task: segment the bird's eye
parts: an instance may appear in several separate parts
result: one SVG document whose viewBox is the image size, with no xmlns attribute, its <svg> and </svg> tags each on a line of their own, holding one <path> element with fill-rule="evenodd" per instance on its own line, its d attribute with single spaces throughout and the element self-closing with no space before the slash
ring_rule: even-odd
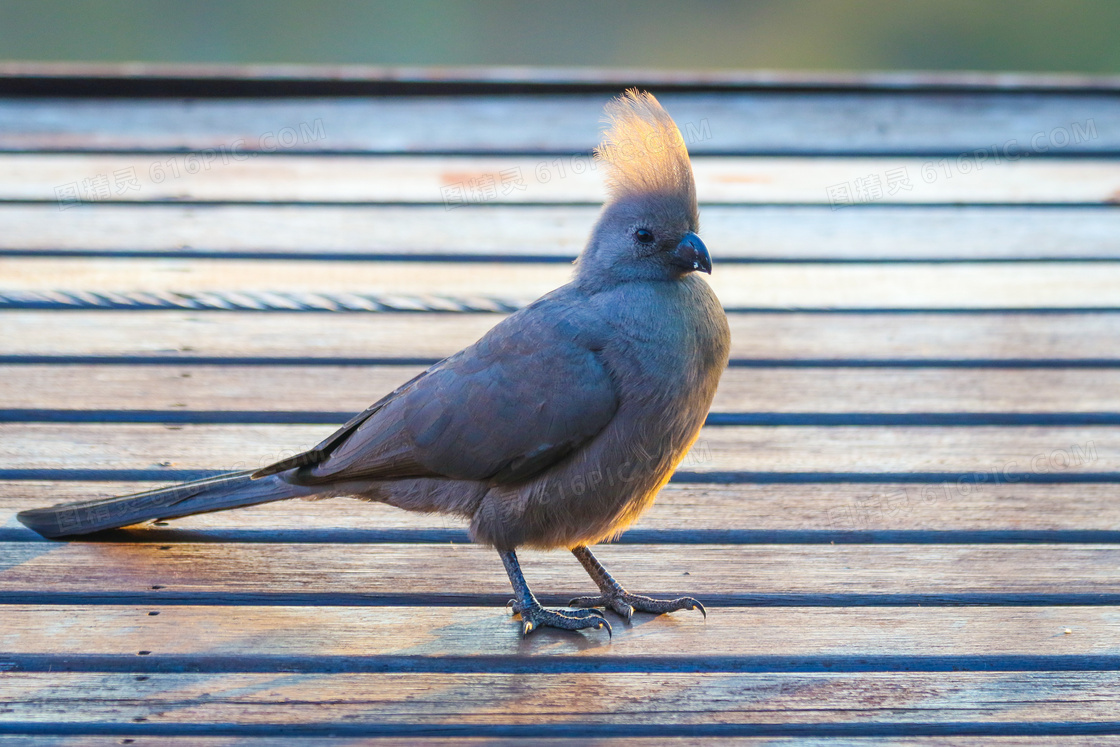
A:
<svg viewBox="0 0 1120 747">
<path fill-rule="evenodd" d="M 635 231 L 635 237 L 640 243 L 647 244 L 654 242 L 654 237 L 652 233 L 645 229 L 639 229 Z"/>
</svg>

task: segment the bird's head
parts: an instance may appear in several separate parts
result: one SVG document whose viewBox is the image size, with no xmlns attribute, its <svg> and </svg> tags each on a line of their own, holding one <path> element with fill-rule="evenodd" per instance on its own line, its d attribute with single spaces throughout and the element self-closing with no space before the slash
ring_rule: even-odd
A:
<svg viewBox="0 0 1120 747">
<path fill-rule="evenodd" d="M 651 94 L 632 89 L 606 106 L 608 128 L 595 156 L 605 168 L 609 196 L 579 262 L 577 276 L 581 283 L 600 285 L 636 280 L 673 280 L 696 270 L 711 273 L 711 261 L 707 249 L 698 236 L 698 210 L 694 179 L 684 139 L 673 121 Z"/>
</svg>

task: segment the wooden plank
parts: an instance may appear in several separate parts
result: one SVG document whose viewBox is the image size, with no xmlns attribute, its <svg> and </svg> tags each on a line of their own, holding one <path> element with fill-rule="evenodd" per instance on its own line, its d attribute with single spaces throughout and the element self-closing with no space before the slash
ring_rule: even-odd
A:
<svg viewBox="0 0 1120 747">
<path fill-rule="evenodd" d="M 0 154 L 0 200 L 66 200 L 86 193 L 67 193 L 70 184 L 77 190 L 83 181 L 108 177 L 119 172 L 134 174 L 139 188 L 111 188 L 108 197 L 115 201 L 184 201 L 394 203 L 444 204 L 450 208 L 471 202 L 508 203 L 600 203 L 605 195 L 600 170 L 566 164 L 553 165 L 548 157 L 477 157 L 443 156 L 323 157 L 272 155 L 204 165 L 185 156 L 41 154 Z M 830 188 L 851 187 L 855 180 L 877 176 L 883 193 L 870 201 L 881 203 L 1004 203 L 1103 204 L 1116 202 L 1120 193 L 1120 169 L 1114 161 L 1102 159 L 1024 159 L 978 169 L 939 166 L 916 158 L 696 157 L 693 161 L 698 193 L 705 203 L 792 203 L 831 204 Z M 888 173 L 901 169 L 912 189 L 898 188 L 893 196 L 886 188 Z M 494 180 L 494 193 L 470 191 L 472 180 Z M 843 202 L 865 202 L 852 191 Z"/>
<path fill-rule="evenodd" d="M 904 484 L 693 484 L 669 483 L 652 506 L 624 536 L 624 543 L 712 541 L 745 543 L 857 541 L 946 541 L 952 536 L 978 542 L 1021 540 L 1028 536 L 1055 541 L 1110 535 L 1120 531 L 1120 487 L 1114 484 L 988 484 L 959 486 L 954 483 Z M 117 539 L 147 542 L 218 541 L 466 541 L 465 522 L 453 517 L 413 513 L 380 504 L 339 500 L 289 501 L 170 520 L 165 527 L 150 525 Z M 14 513 L 29 508 L 149 490 L 153 483 L 115 482 L 0 481 L 0 532 L 6 540 L 38 541 L 38 536 L 15 522 Z"/>
<path fill-rule="evenodd" d="M 795 744 L 816 747 L 917 747 L 928 745 L 951 747 L 975 745 L 982 747 L 1030 747 L 1038 744 L 1039 736 L 1028 737 L 971 735 L 962 737 L 943 736 L 935 737 L 798 737 L 794 738 L 725 736 L 713 737 L 692 736 L 684 737 L 625 737 L 611 734 L 611 744 L 641 747 L 658 747 L 686 745 L 743 745 L 747 747 L 790 747 Z M 0 734 L 0 745 L 7 747 L 117 747 L 122 744 L 151 745 L 157 743 L 161 745 L 212 747 L 331 747 L 340 743 L 336 737 L 290 736 L 275 735 L 226 737 L 178 736 L 161 733 L 155 738 L 141 737 L 139 730 L 133 728 L 129 731 L 138 735 L 134 737 L 92 735 L 77 728 L 78 736 L 59 735 L 57 730 L 52 730 L 51 736 L 16 736 Z M 525 737 L 469 736 L 445 737 L 424 736 L 424 744 L 436 747 L 453 747 L 457 745 L 519 745 L 525 743 Z M 1091 736 L 1063 735 L 1058 743 L 1067 747 L 1110 747 L 1120 744 L 1120 737 L 1095 734 Z M 416 744 L 416 737 L 379 737 L 362 735 L 359 744 L 377 747 L 410 747 Z M 570 743 L 572 738 L 542 735 L 533 735 L 534 744 L 561 745 Z"/>
<path fill-rule="evenodd" d="M 338 745 L 339 739 L 331 737 L 290 736 L 274 735 L 225 737 L 181 736 L 161 734 L 157 737 L 137 736 L 127 737 L 92 734 L 77 728 L 74 734 L 62 735 L 57 728 L 50 730 L 50 734 L 34 734 L 43 730 L 27 727 L 24 734 L 0 734 L 0 747 L 119 747 L 123 744 L 148 745 L 185 745 L 201 747 L 329 747 Z M 437 747 L 453 747 L 457 745 L 503 745 L 524 744 L 524 738 L 476 737 L 425 737 L 423 743 Z M 729 739 L 714 737 L 689 739 L 689 743 L 712 744 L 775 745 L 775 740 L 765 737 L 738 737 Z M 1014 747 L 1029 742 L 1010 740 L 1002 737 L 976 738 L 941 738 L 937 744 L 978 744 L 984 746 L 991 744 L 1010 745 Z M 415 737 L 375 737 L 363 736 L 359 744 L 380 747 L 407 747 L 416 743 Z M 684 744 L 685 738 L 651 739 L 615 739 L 611 740 L 623 744 L 641 744 L 653 747 Z M 843 738 L 841 743 L 827 737 L 823 742 L 816 740 L 814 744 L 860 745 L 862 741 Z M 904 742 L 885 740 L 877 737 L 867 739 L 866 744 L 901 744 Z M 533 741 L 543 744 L 556 744 L 567 739 L 541 737 Z M 1074 739 L 1062 743 L 1072 745 L 1089 745 L 1094 743 Z M 1114 744 L 1105 737 L 1097 744 L 1110 745 Z"/>
<path fill-rule="evenodd" d="M 336 747 L 340 741 L 337 737 L 289 736 L 279 735 L 205 737 L 196 734 L 178 736 L 161 733 L 156 738 L 139 735 L 128 737 L 89 734 L 87 730 L 75 729 L 75 734 L 63 735 L 56 729 L 51 729 L 49 735 L 34 733 L 42 731 L 29 726 L 24 734 L 0 734 L 0 746 L 5 747 L 119 747 L 123 744 L 214 747 Z M 612 737 L 612 742 L 624 745 L 644 745 L 648 747 L 688 744 L 730 744 L 771 747 L 780 743 L 769 737 L 629 738 Z M 423 743 L 437 747 L 454 747 L 458 745 L 524 745 L 525 737 L 438 737 L 426 736 Z M 871 745 L 914 745 L 923 743 L 904 738 L 895 740 L 875 737 L 866 739 L 828 738 L 812 740 L 812 745 L 836 745 L 840 747 Z M 1012 747 L 1031 744 L 1026 738 L 1018 739 L 1002 737 L 938 738 L 938 745 L 997 745 Z M 380 737 L 362 736 L 357 744 L 379 747 L 409 747 L 416 744 L 416 737 Z M 1099 737 L 1099 741 L 1091 741 L 1094 737 L 1065 739 L 1061 744 L 1077 746 L 1099 744 L 1109 746 L 1120 743 L 1120 738 Z M 560 744 L 570 741 L 567 737 L 542 737 L 533 738 L 535 743 L 547 745 Z M 134 726 L 129 732 L 137 733 Z"/>
<path fill-rule="evenodd" d="M 515 662 L 524 669 L 588 671 L 607 665 L 630 670 L 673 669 L 702 660 L 708 669 L 828 670 L 877 669 L 972 669 L 1037 667 L 1064 658 L 1087 669 L 1118 658 L 1112 643 L 1120 636 L 1120 607 L 982 607 L 718 608 L 708 620 L 695 615 L 641 616 L 630 625 L 618 624 L 608 646 L 589 646 L 584 636 L 556 634 L 521 639 L 520 632 L 494 607 L 335 607 L 264 606 L 40 605 L 0 605 L 0 660 L 8 671 L 28 671 L 71 659 L 73 669 L 166 668 L 170 663 L 195 662 L 213 671 L 258 671 L 287 664 L 309 671 L 363 671 L 379 666 L 398 671 L 491 667 L 497 671 Z M 151 653 L 140 663 L 135 658 L 141 649 Z M 182 636 L 183 630 L 200 631 L 199 635 Z"/>
<path fill-rule="evenodd" d="M 597 207 L 472 205 L 448 211 L 443 206 L 173 205 L 92 204 L 59 212 L 57 205 L 0 204 L 0 251 L 119 253 L 156 252 L 358 257 L 371 256 L 410 258 L 479 256 L 572 259 L 581 251 L 598 212 Z M 867 205 L 841 211 L 819 206 L 706 206 L 702 214 L 702 235 L 719 264 L 728 260 L 900 260 L 1083 259 L 1120 257 L 1120 211 L 1088 207 L 1045 208 L 944 206 L 937 208 Z"/>
<path fill-rule="evenodd" d="M 973 735 L 961 737 L 944 736 L 934 737 L 798 737 L 794 738 L 729 736 L 641 737 L 610 736 L 611 743 L 629 747 L 659 747 L 687 745 L 742 745 L 746 747 L 790 747 L 795 744 L 816 747 L 917 747 L 928 745 L 940 747 L 1020 747 L 1038 745 L 1037 735 L 1026 737 Z M 0 735 L 0 744 L 4 747 L 118 747 L 122 744 L 215 747 L 333 747 L 341 742 L 338 737 L 286 736 L 275 734 L 256 736 L 206 737 L 195 734 L 183 737 L 160 732 L 157 737 L 145 737 L 136 727 L 128 728 L 135 737 L 103 736 L 79 728 L 73 730 L 78 735 L 61 735 L 59 729 L 50 729 L 51 736 Z M 436 747 L 453 747 L 460 745 L 524 745 L 525 737 L 472 736 L 438 737 L 426 735 L 423 739 L 424 744 Z M 1063 735 L 1058 743 L 1066 747 L 1110 747 L 1120 744 L 1120 737 L 1095 734 L 1091 736 Z M 348 740 L 348 744 L 371 745 L 375 747 L 413 747 L 418 737 L 391 737 L 362 735 Z M 552 745 L 570 744 L 571 737 L 533 735 L 533 744 Z M 41 731 L 28 726 L 28 732 Z"/>
<path fill-rule="evenodd" d="M 396 66 L 279 64 L 119 63 L 8 61 L 0 63 L 0 79 L 10 90 L 41 91 L 34 83 L 54 84 L 52 91 L 78 89 L 78 96 L 89 96 L 100 85 L 102 96 L 161 97 L 185 95 L 202 98 L 225 98 L 232 95 L 286 97 L 310 95 L 301 91 L 311 88 L 320 96 L 384 95 L 388 91 L 431 94 L 450 91 L 462 96 L 479 89 L 509 94 L 533 90 L 550 93 L 615 92 L 630 86 L 693 91 L 699 90 L 896 91 L 965 91 L 1033 93 L 1114 92 L 1120 87 L 1120 76 L 1073 73 L 1019 73 L 972 71 L 836 72 L 775 70 L 687 70 L 541 66 Z M 174 93 L 184 88 L 192 89 L 190 93 Z"/>
<path fill-rule="evenodd" d="M 815 747 L 917 747 L 928 745 L 951 747 L 975 745 L 982 747 L 1029 747 L 1038 744 L 1039 737 L 990 736 L 974 735 L 959 737 L 946 736 L 932 737 L 799 737 L 795 738 L 726 736 L 712 737 L 627 737 L 611 735 L 611 743 L 625 746 L 660 747 L 691 744 L 706 745 L 743 745 L 747 747 L 789 747 L 793 745 L 810 745 Z M 133 742 L 122 742 L 122 737 L 93 735 L 81 732 L 79 736 L 65 736 L 53 731 L 51 736 L 22 736 L 0 735 L 0 744 L 4 747 L 119 747 L 122 743 L 144 745 L 158 744 L 210 747 L 331 747 L 339 743 L 339 738 L 327 737 L 266 735 L 229 737 L 177 736 L 161 733 L 155 740 L 144 736 L 128 737 Z M 441 737 L 425 736 L 424 743 L 436 747 L 463 745 L 524 745 L 525 737 Z M 1095 734 L 1091 736 L 1062 735 L 1060 744 L 1069 747 L 1120 746 L 1120 737 Z M 359 744 L 377 747 L 409 747 L 416 744 L 416 737 L 384 737 L 362 736 Z M 559 745 L 570 743 L 570 738 L 543 735 L 533 735 L 534 744 Z"/>
<path fill-rule="evenodd" d="M 0 600 L 9 603 L 81 602 L 147 604 L 173 603 L 316 605 L 502 605 L 511 597 L 510 583 L 494 550 L 471 544 L 198 543 L 0 542 Z M 991 604 L 1043 605 L 1048 604 L 1120 604 L 1120 549 L 1114 544 L 1022 544 L 640 545 L 601 545 L 595 552 L 625 587 L 637 593 L 694 596 L 711 605 L 845 606 Z M 530 585 L 542 600 L 555 605 L 594 590 L 592 581 L 569 553 L 523 550 L 518 553 Z M 502 625 L 503 609 L 493 609 L 495 625 Z M 694 614 L 692 624 L 703 625 L 703 618 Z"/>
<path fill-rule="evenodd" d="M 139 735 L 133 727 L 129 730 L 137 736 L 126 737 L 91 734 L 87 730 L 74 729 L 74 734 L 62 735 L 57 728 L 51 729 L 49 735 L 35 733 L 43 730 L 27 727 L 24 734 L 0 734 L 0 747 L 119 747 L 123 744 L 205 747 L 337 747 L 340 741 L 337 737 L 289 736 L 279 735 L 205 737 L 196 734 L 178 736 L 162 733 L 155 737 Z M 730 744 L 771 747 L 780 743 L 769 737 L 631 738 L 612 737 L 612 742 L 624 745 L 643 745 L 647 747 L 688 744 Z M 458 745 L 524 745 L 525 737 L 438 737 L 426 736 L 423 743 L 437 747 L 454 747 Z M 1016 740 L 1003 737 L 938 738 L 938 745 L 997 745 L 1012 747 L 1031 744 L 1026 738 Z M 871 745 L 922 744 L 906 738 L 895 740 L 876 737 L 867 739 L 828 738 L 813 740 L 812 745 L 836 745 L 840 747 Z M 362 736 L 357 744 L 379 747 L 410 747 L 416 743 L 416 737 L 380 737 Z M 1094 742 L 1092 737 L 1065 739 L 1062 745 L 1107 745 L 1120 744 L 1120 737 L 1113 741 L 1106 737 Z M 560 744 L 570 741 L 567 737 L 542 737 L 533 738 L 535 743 L 547 745 Z"/>
<path fill-rule="evenodd" d="M 572 675 L 542 673 L 529 676 L 510 673 L 431 674 L 399 673 L 306 675 L 302 674 L 157 674 L 140 680 L 133 674 L 79 673 L 9 673 L 1 691 L 9 704 L 7 720 L 21 724 L 142 725 L 140 733 L 160 734 L 162 728 L 197 733 L 208 725 L 220 732 L 241 727 L 258 734 L 283 731 L 347 737 L 365 733 L 423 735 L 545 735 L 560 727 L 569 736 L 658 735 L 706 735 L 809 734 L 788 727 L 853 727 L 835 733 L 905 735 L 934 724 L 951 733 L 1063 733 L 1098 724 L 1106 731 L 1114 729 L 1120 688 L 1113 672 L 1054 672 L 1050 673 L 874 673 L 849 674 L 691 673 L 590 673 L 579 676 L 580 690 L 591 697 L 572 699 Z"/>
<path fill-rule="evenodd" d="M 3 311 L 0 320 L 5 332 L 4 356 L 137 356 L 146 358 L 188 356 L 319 358 L 443 358 L 472 343 L 504 317 L 499 314 L 341 314 L 144 311 Z M 1120 359 L 1120 313 L 1096 313 L 856 314 L 783 313 L 731 314 L 730 319 L 733 360 L 889 361 L 999 360 Z"/>
<path fill-rule="evenodd" d="M 1037 745 L 1039 737 L 982 736 L 950 737 L 802 737 L 792 738 L 727 736 L 711 737 L 625 737 L 611 734 L 610 742 L 625 747 L 658 747 L 686 745 L 742 745 L 748 747 L 789 747 L 793 745 L 810 745 L 815 747 L 917 747 L 924 745 L 947 747 L 977 745 L 981 747 L 1019 747 Z M 77 736 L 61 735 L 58 729 L 52 729 L 50 736 L 0 735 L 0 745 L 7 747 L 117 747 L 122 744 L 219 747 L 332 747 L 339 744 L 339 738 L 329 737 L 268 735 L 227 737 L 179 736 L 161 733 L 156 737 L 145 737 L 134 727 L 128 730 L 137 737 L 103 736 L 76 729 Z M 506 746 L 524 744 L 525 737 L 470 736 L 438 737 L 425 735 L 423 739 L 424 744 L 436 747 L 453 747 L 460 745 Z M 1062 735 L 1060 744 L 1069 747 L 1120 746 L 1120 737 L 1096 734 L 1088 737 Z M 348 740 L 349 744 L 371 745 L 375 747 L 410 747 L 416 744 L 417 737 L 390 737 L 365 735 Z M 533 744 L 562 745 L 571 743 L 571 737 L 533 735 Z M 29 727 L 28 732 L 40 731 Z"/>
<path fill-rule="evenodd" d="M 862 474 L 933 473 L 982 473 L 993 481 L 1005 475 L 1062 475 L 1072 479 L 1080 474 L 1120 472 L 1120 426 L 1021 427 L 914 427 L 718 426 L 705 428 L 680 469 L 696 475 L 731 473 L 858 473 Z M 10 445 L 0 455 L 0 470 L 88 468 L 123 470 L 150 470 L 162 467 L 183 470 L 225 470 L 259 468 L 313 446 L 331 433 L 331 426 L 277 425 L 197 425 L 0 423 L 0 440 Z"/>
<path fill-rule="evenodd" d="M 1120 412 L 1120 370 L 1051 369 L 1043 370 L 900 368 L 864 369 L 732 368 L 725 370 L 712 410 L 717 413 L 1084 413 Z M 123 366 L 103 365 L 0 365 L 0 409 L 35 408 L 58 410 L 283 411 L 356 412 L 424 370 L 424 366 L 202 366 L 187 363 L 174 365 Z"/>
<path fill-rule="evenodd" d="M 39 150 L 199 150 L 237 147 L 241 151 L 416 153 L 433 152 L 584 152 L 596 146 L 603 106 L 612 96 L 596 95 L 461 96 L 199 100 L 167 99 L 8 99 L 0 102 L 0 148 Z M 1084 153 L 1120 149 L 1120 137 L 1103 124 L 1120 119 L 1120 99 L 1084 93 L 1034 95 L 978 93 L 908 94 L 863 91 L 846 93 L 769 92 L 663 94 L 659 98 L 689 138 L 690 149 L 697 153 L 939 153 L 951 155 L 987 148 L 1031 150 L 1031 140 L 1047 151 Z"/>
<path fill-rule="evenodd" d="M 403 296 L 460 299 L 498 299 L 506 305 L 522 306 L 571 280 L 573 269 L 565 264 L 478 263 L 466 268 L 460 263 L 428 262 L 418 269 L 413 263 L 324 261 L 319 262 L 238 260 L 106 258 L 0 258 L 0 290 L 9 293 L 49 294 L 55 291 L 77 291 L 104 294 L 163 294 L 189 296 L 209 293 L 247 295 L 277 293 L 314 294 L 359 294 L 392 298 Z M 1120 308 L 1120 264 L 1108 262 L 1042 263 L 993 266 L 971 264 L 813 265 L 759 264 L 718 266 L 709 281 L 727 309 L 953 309 Z"/>
</svg>

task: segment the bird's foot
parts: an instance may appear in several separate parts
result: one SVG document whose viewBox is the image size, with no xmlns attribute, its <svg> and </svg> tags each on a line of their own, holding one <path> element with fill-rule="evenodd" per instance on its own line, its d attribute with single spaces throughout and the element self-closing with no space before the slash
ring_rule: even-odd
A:
<svg viewBox="0 0 1120 747">
<path fill-rule="evenodd" d="M 600 629 L 604 627 L 610 636 L 612 633 L 611 626 L 602 613 L 596 609 L 581 609 L 563 610 L 546 608 L 538 604 L 531 605 L 524 607 L 515 600 L 511 600 L 509 604 L 514 614 L 520 614 L 522 621 L 522 634 L 526 635 L 541 627 L 549 627 L 566 630 L 577 630 L 587 628 Z"/>
<path fill-rule="evenodd" d="M 698 610 L 706 617 L 706 610 L 699 601 L 691 597 L 682 597 L 670 600 L 663 600 L 634 594 L 621 590 L 616 592 L 593 596 L 574 598 L 569 603 L 569 607 L 583 608 L 606 607 L 629 621 L 635 611 L 657 614 L 661 614 L 681 610 Z"/>
</svg>

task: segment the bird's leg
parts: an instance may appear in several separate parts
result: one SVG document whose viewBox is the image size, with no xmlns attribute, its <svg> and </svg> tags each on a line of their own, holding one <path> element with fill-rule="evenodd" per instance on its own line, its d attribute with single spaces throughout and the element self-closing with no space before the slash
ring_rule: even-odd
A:
<svg viewBox="0 0 1120 747">
<path fill-rule="evenodd" d="M 699 609 L 706 618 L 706 610 L 699 601 L 690 597 L 683 597 L 671 600 L 661 600 L 629 593 L 619 584 L 595 557 L 587 546 L 577 546 L 571 550 L 602 592 L 600 596 L 581 597 L 571 600 L 568 606 L 589 608 L 594 607 L 607 607 L 628 620 L 635 610 L 645 612 L 658 614 L 681 610 Z"/>
<path fill-rule="evenodd" d="M 600 629 L 605 627 L 610 635 L 611 627 L 599 610 L 589 609 L 581 609 L 562 611 L 543 607 L 531 592 L 524 578 L 514 550 L 499 551 L 516 597 L 510 604 L 515 614 L 520 614 L 522 621 L 522 631 L 524 636 L 540 627 L 550 627 L 568 630 L 576 630 L 586 628 Z"/>
</svg>

